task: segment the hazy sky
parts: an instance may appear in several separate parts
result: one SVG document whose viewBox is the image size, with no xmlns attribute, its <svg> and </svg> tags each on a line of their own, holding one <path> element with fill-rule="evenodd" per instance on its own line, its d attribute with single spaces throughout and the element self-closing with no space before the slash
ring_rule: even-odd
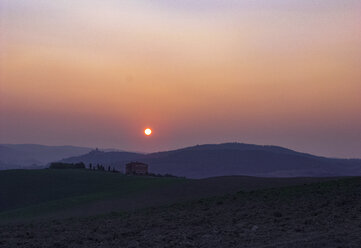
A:
<svg viewBox="0 0 361 248">
<path fill-rule="evenodd" d="M 361 0 L 172 0 L 129 0 L 125 1 L 109 0 L 0 0 L 0 143 L 37 143 L 53 145 L 69 144 L 96 147 L 109 147 L 140 151 L 155 151 L 197 144 L 233 141 L 261 144 L 272 144 L 321 155 L 340 157 L 361 157 Z M 143 130 L 147 127 L 154 129 L 152 137 L 144 137 Z"/>
</svg>

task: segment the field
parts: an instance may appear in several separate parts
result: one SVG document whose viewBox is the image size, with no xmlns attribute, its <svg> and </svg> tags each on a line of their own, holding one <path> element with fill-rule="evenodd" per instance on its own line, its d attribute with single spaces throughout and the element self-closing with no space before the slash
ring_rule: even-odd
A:
<svg viewBox="0 0 361 248">
<path fill-rule="evenodd" d="M 157 188 L 184 180 L 185 179 L 174 178 L 142 177 L 126 176 L 116 173 L 109 173 L 85 170 L 47 170 L 16 170 L 0 171 L 0 220 L 13 219 L 23 219 L 41 216 L 45 216 L 61 212 L 93 202 L 114 198 L 123 199 L 130 196 L 135 198 L 146 191 Z"/>
<path fill-rule="evenodd" d="M 125 176 L 121 174 L 84 170 L 16 170 L 0 171 L 0 221 L 19 221 L 43 218 L 54 218 L 87 216 L 112 212 L 127 211 L 149 207 L 160 206 L 208 197 L 219 196 L 244 191 L 301 184 L 329 180 L 328 178 L 261 178 L 236 176 L 232 177 L 222 177 L 197 180 L 192 180 L 181 178 L 137 176 Z"/>
<path fill-rule="evenodd" d="M 361 240 L 361 178 L 344 178 L 340 179 L 292 186 L 244 191 L 226 195 L 184 202 L 161 207 L 140 209 L 126 212 L 114 212 L 109 214 L 86 217 L 81 217 L 53 220 L 40 220 L 25 224 L 0 224 L 0 247 L 7 247 L 183 247 L 278 247 L 285 248 L 294 247 L 298 248 L 311 247 L 359 247 Z"/>
</svg>

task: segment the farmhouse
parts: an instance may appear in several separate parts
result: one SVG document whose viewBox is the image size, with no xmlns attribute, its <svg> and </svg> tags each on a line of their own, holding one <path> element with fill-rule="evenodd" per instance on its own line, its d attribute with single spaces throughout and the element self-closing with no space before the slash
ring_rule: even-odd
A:
<svg viewBox="0 0 361 248">
<path fill-rule="evenodd" d="M 143 175 L 148 174 L 148 165 L 140 162 L 131 162 L 127 164 L 126 165 L 126 174 L 139 175 Z"/>
</svg>

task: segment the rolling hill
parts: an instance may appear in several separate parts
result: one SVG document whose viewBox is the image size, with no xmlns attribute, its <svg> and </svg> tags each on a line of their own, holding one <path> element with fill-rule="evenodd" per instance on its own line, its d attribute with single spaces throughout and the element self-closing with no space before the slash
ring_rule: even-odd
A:
<svg viewBox="0 0 361 248">
<path fill-rule="evenodd" d="M 149 164 L 151 173 L 169 174 L 191 178 L 203 178 L 219 176 L 240 175 L 267 177 L 305 177 L 312 176 L 316 177 L 339 176 L 348 176 L 361 175 L 361 159 L 338 159 L 321 157 L 295 151 L 281 147 L 275 146 L 265 146 L 237 143 L 225 143 L 223 144 L 212 144 L 200 145 L 169 151 L 146 154 L 127 153 L 115 152 L 94 152 L 78 157 L 62 160 L 65 162 L 74 162 L 97 163 L 108 164 L 123 169 L 125 164 L 131 160 L 135 160 Z"/>
</svg>

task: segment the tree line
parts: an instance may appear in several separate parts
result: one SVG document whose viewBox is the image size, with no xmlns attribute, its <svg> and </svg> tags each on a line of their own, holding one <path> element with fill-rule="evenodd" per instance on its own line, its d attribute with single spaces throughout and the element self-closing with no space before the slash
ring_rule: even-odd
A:
<svg viewBox="0 0 361 248">
<path fill-rule="evenodd" d="M 89 170 L 107 171 L 110 172 L 120 172 L 114 168 L 116 167 L 107 166 L 103 166 L 102 164 L 97 164 L 93 166 L 91 162 L 88 167 Z"/>
<path fill-rule="evenodd" d="M 94 164 L 90 163 L 87 167 L 83 162 L 75 163 L 70 163 L 58 162 L 54 162 L 50 164 L 49 168 L 52 169 L 86 169 L 96 171 L 105 171 L 109 172 L 118 173 L 120 172 L 114 167 L 109 166 L 105 166 L 101 164 L 92 165 Z"/>
<path fill-rule="evenodd" d="M 54 162 L 50 164 L 49 168 L 52 169 L 84 169 L 95 171 L 99 171 L 117 173 L 122 173 L 114 167 L 109 166 L 105 166 L 101 164 L 98 164 L 94 165 L 91 163 L 86 166 L 85 163 L 81 162 L 77 163 L 70 163 L 58 162 Z M 169 174 L 163 174 L 148 173 L 147 176 L 158 177 L 179 177 Z"/>
</svg>

